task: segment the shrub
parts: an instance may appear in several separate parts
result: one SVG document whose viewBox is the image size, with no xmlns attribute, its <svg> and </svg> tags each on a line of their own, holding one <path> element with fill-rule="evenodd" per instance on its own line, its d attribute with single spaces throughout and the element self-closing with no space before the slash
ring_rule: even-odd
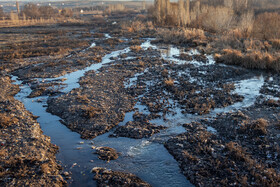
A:
<svg viewBox="0 0 280 187">
<path fill-rule="evenodd" d="M 242 66 L 246 68 L 253 69 L 273 70 L 274 71 L 280 72 L 280 57 L 275 57 L 270 54 L 266 52 L 265 53 L 257 50 L 251 51 L 246 54 L 243 54 L 240 50 L 228 49 L 224 49 L 222 53 L 223 54 L 215 54 L 215 58 L 218 64 L 219 63 L 223 63 L 231 65 L 238 65 Z"/>
<path fill-rule="evenodd" d="M 73 15 L 73 11 L 69 8 L 65 8 L 61 11 L 61 15 L 65 17 L 72 17 Z"/>
<path fill-rule="evenodd" d="M 205 40 L 206 38 L 206 37 L 203 30 L 197 29 L 186 29 L 184 28 L 179 30 L 177 29 L 158 29 L 157 31 L 157 35 L 159 39 L 163 40 L 163 42 L 168 43 L 180 44 L 184 43 L 188 43 L 192 40 Z"/>
<path fill-rule="evenodd" d="M 270 40 L 272 47 L 277 50 L 280 50 L 280 39 L 274 39 Z"/>
<path fill-rule="evenodd" d="M 168 77 L 168 75 L 169 73 L 167 69 L 164 69 L 161 73 L 163 77 Z"/>
<path fill-rule="evenodd" d="M 243 55 L 241 51 L 232 49 L 224 49 L 222 55 L 215 55 L 216 60 L 218 63 L 221 62 L 232 65 L 241 65 L 242 63 L 242 61 Z"/>
<path fill-rule="evenodd" d="M 39 7 L 36 5 L 32 3 L 27 3 L 29 4 L 24 5 L 24 7 L 22 11 L 22 15 L 23 14 L 28 18 L 36 19 L 40 17 Z"/>
<path fill-rule="evenodd" d="M 262 136 L 267 134 L 267 128 L 268 124 L 267 120 L 263 119 L 264 118 L 260 118 L 244 126 L 240 129 L 240 133 L 245 133 L 253 137 L 255 137 Z"/>
<path fill-rule="evenodd" d="M 214 7 L 210 6 L 206 8 L 205 8 L 204 12 L 201 14 L 199 19 L 203 20 L 202 21 L 202 27 L 207 30 L 213 32 L 222 32 L 228 30 L 231 26 L 231 24 L 233 20 L 234 12 L 232 9 L 225 7 Z"/>
<path fill-rule="evenodd" d="M 269 13 L 268 12 L 258 15 L 254 23 L 253 30 L 253 36 L 257 38 L 262 39 L 268 40 L 271 39 L 280 39 L 280 14 L 275 12 L 276 13 Z"/>
</svg>

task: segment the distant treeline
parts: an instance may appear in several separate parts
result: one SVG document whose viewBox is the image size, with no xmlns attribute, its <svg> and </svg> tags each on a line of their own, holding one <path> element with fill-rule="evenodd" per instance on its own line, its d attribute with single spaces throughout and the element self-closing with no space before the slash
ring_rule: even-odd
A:
<svg viewBox="0 0 280 187">
<path fill-rule="evenodd" d="M 68 8 L 60 9 L 54 7 L 48 6 L 38 6 L 38 5 L 31 3 L 27 3 L 29 4 L 26 4 L 22 7 L 21 8 L 19 12 L 15 12 L 5 13 L 3 8 L 1 6 L 0 11 L 0 18 L 9 19 L 47 19 L 59 17 L 71 17 L 73 16 L 73 12 L 72 10 Z"/>
</svg>

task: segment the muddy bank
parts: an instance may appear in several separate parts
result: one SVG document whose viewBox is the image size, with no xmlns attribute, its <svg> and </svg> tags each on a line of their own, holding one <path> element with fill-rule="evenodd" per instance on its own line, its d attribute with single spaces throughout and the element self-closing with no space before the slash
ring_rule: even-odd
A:
<svg viewBox="0 0 280 187">
<path fill-rule="evenodd" d="M 63 123 L 72 130 L 80 133 L 83 138 L 92 138 L 97 136 L 106 132 L 123 120 L 125 112 L 131 110 L 133 106 L 133 99 L 126 94 L 122 87 L 115 86 L 123 82 L 121 81 L 117 72 L 108 74 L 101 73 L 97 74 L 94 72 L 88 72 L 85 78 L 82 79 L 84 87 L 75 89 L 68 93 L 57 98 L 50 99 L 48 102 L 48 111 L 59 116 L 64 120 Z"/>
<path fill-rule="evenodd" d="M 0 163 L 0 182 L 1 186 L 28 186 L 32 185 L 53 186 L 62 186 L 67 184 L 60 174 L 61 167 L 56 160 L 56 154 L 58 150 L 58 147 L 50 142 L 50 138 L 44 135 L 39 125 L 36 120 L 36 117 L 26 110 L 23 104 L 12 97 L 19 91 L 18 86 L 12 85 L 9 77 L 4 76 L 0 78 L 1 86 L 0 92 L 1 112 L 0 132 L 1 136 L 0 141 L 1 142 L 0 151 L 1 156 Z"/>
<path fill-rule="evenodd" d="M 280 141 L 279 134 L 279 107 L 270 107 L 262 103 L 261 105 L 255 105 L 245 110 L 232 113 L 225 113 L 219 114 L 216 118 L 208 120 L 203 120 L 198 123 L 183 124 L 187 132 L 179 135 L 167 141 L 164 145 L 179 163 L 184 175 L 194 184 L 198 186 L 211 185 L 209 186 L 224 185 L 238 185 L 245 186 L 249 185 L 266 186 L 278 186 L 280 183 L 280 159 L 279 155 L 280 151 L 279 145 Z"/>
</svg>

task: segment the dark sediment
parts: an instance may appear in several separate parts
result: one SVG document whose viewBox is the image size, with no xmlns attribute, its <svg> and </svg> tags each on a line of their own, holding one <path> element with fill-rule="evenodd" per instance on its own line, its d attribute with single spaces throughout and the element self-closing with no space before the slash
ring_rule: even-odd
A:
<svg viewBox="0 0 280 187">
<path fill-rule="evenodd" d="M 159 131 L 167 128 L 163 126 L 157 126 L 148 122 L 140 122 L 130 121 L 126 123 L 126 125 L 118 127 L 117 128 L 111 136 L 112 137 L 126 137 L 138 139 L 151 137 L 152 135 L 161 132 Z"/>
<path fill-rule="evenodd" d="M 106 160 L 106 161 L 115 160 L 119 157 L 119 155 L 115 149 L 108 147 L 99 147 L 97 148 L 96 149 L 96 154 L 100 155 L 99 156 L 99 159 Z"/>
<path fill-rule="evenodd" d="M 30 186 L 34 185 L 47 186 L 64 186 L 66 183 L 60 174 L 61 167 L 57 163 L 55 155 L 59 148 L 50 142 L 50 138 L 44 135 L 33 115 L 25 109 L 23 104 L 13 98 L 13 97 L 20 89 L 16 86 L 12 85 L 10 79 L 7 77 L 1 77 L 0 80 L 1 84 L 0 95 L 1 110 L 0 133 L 0 140 L 1 144 L 0 149 L 0 186 Z"/>
<path fill-rule="evenodd" d="M 193 123 L 184 125 L 188 132 L 179 135 L 167 141 L 165 146 L 174 157 L 178 161 L 183 172 L 192 183 L 198 186 L 205 185 L 213 186 L 220 185 L 234 185 L 249 186 L 253 185 L 262 186 L 278 186 L 280 183 L 280 176 L 279 171 L 280 167 L 279 146 L 279 133 L 277 117 L 267 119 L 269 113 L 274 115 L 275 109 L 268 107 L 264 107 L 260 108 L 256 107 L 240 112 L 223 114 L 219 115 L 213 120 L 202 120 L 201 123 Z M 209 131 L 208 126 L 213 127 L 217 132 Z"/>
<path fill-rule="evenodd" d="M 92 171 L 95 175 L 94 179 L 97 180 L 98 186 L 101 187 L 109 186 L 112 187 L 114 186 L 121 187 L 121 186 L 128 187 L 132 186 L 137 187 L 148 187 L 152 186 L 150 185 L 136 176 L 130 173 L 126 173 L 117 171 L 114 171 L 108 170 L 104 168 L 93 168 Z"/>
</svg>

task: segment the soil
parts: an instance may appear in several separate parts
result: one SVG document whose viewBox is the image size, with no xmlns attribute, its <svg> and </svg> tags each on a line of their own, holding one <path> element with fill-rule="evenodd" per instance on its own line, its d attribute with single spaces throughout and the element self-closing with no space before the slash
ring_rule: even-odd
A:
<svg viewBox="0 0 280 187">
<path fill-rule="evenodd" d="M 19 90 L 18 86 L 12 85 L 10 78 L 6 76 L 2 76 L 0 79 L 1 84 L 0 95 L 0 101 L 1 105 L 0 114 L 0 140 L 1 144 L 0 149 L 0 174 L 0 186 L 34 186 L 38 185 L 45 186 L 62 186 L 66 185 L 66 181 L 61 177 L 61 168 L 56 159 L 56 154 L 59 148 L 51 143 L 50 138 L 44 135 L 39 125 L 36 120 L 36 117 L 26 110 L 23 104 L 13 98 L 13 97 Z"/>
<path fill-rule="evenodd" d="M 279 132 L 279 107 L 269 106 L 263 103 L 260 103 L 238 112 L 218 114 L 216 118 L 209 120 L 203 120 L 199 122 L 188 124 L 183 124 L 187 132 L 179 135 L 167 141 L 165 146 L 178 162 L 183 172 L 192 183 L 198 186 L 206 185 L 213 186 L 219 185 L 226 186 L 232 185 L 243 186 L 249 186 L 253 185 L 262 186 L 278 186 L 280 182 L 280 161 L 280 149 L 279 145 L 280 141 Z M 210 126 L 216 130 L 209 130 Z"/>
<path fill-rule="evenodd" d="M 98 70 L 98 73 L 94 71 L 89 71 L 79 82 L 81 87 L 61 96 L 54 98 L 48 99 L 48 111 L 59 116 L 64 120 L 63 123 L 72 130 L 80 133 L 83 138 L 91 139 L 110 130 L 111 129 L 124 119 L 125 113 L 131 111 L 136 103 L 135 94 L 130 94 L 124 86 L 123 82 L 125 78 L 131 77 L 135 74 L 142 71 L 147 67 L 161 63 L 161 61 L 146 57 L 141 57 L 141 59 L 125 60 L 119 59 Z M 143 53 L 130 52 L 133 57 L 141 56 Z"/>
<path fill-rule="evenodd" d="M 108 147 L 100 147 L 96 148 L 96 154 L 100 155 L 99 156 L 99 159 L 105 160 L 109 162 L 111 160 L 116 160 L 119 156 L 116 150 L 112 148 Z"/>
<path fill-rule="evenodd" d="M 114 132 L 115 133 L 109 136 L 114 137 L 126 137 L 138 139 L 151 137 L 152 135 L 161 132 L 159 131 L 165 129 L 168 127 L 161 126 L 157 126 L 153 124 L 149 123 L 144 123 L 138 122 L 130 121 L 126 123 L 126 125 L 118 127 L 117 128 Z"/>
<path fill-rule="evenodd" d="M 116 171 L 106 170 L 108 169 L 102 168 L 93 168 L 92 171 L 95 175 L 94 179 L 97 180 L 98 186 L 102 187 L 109 186 L 111 187 L 116 186 L 120 187 L 123 186 L 127 187 L 131 186 L 136 187 L 148 187 L 152 186 L 150 185 L 133 174 Z"/>
</svg>

